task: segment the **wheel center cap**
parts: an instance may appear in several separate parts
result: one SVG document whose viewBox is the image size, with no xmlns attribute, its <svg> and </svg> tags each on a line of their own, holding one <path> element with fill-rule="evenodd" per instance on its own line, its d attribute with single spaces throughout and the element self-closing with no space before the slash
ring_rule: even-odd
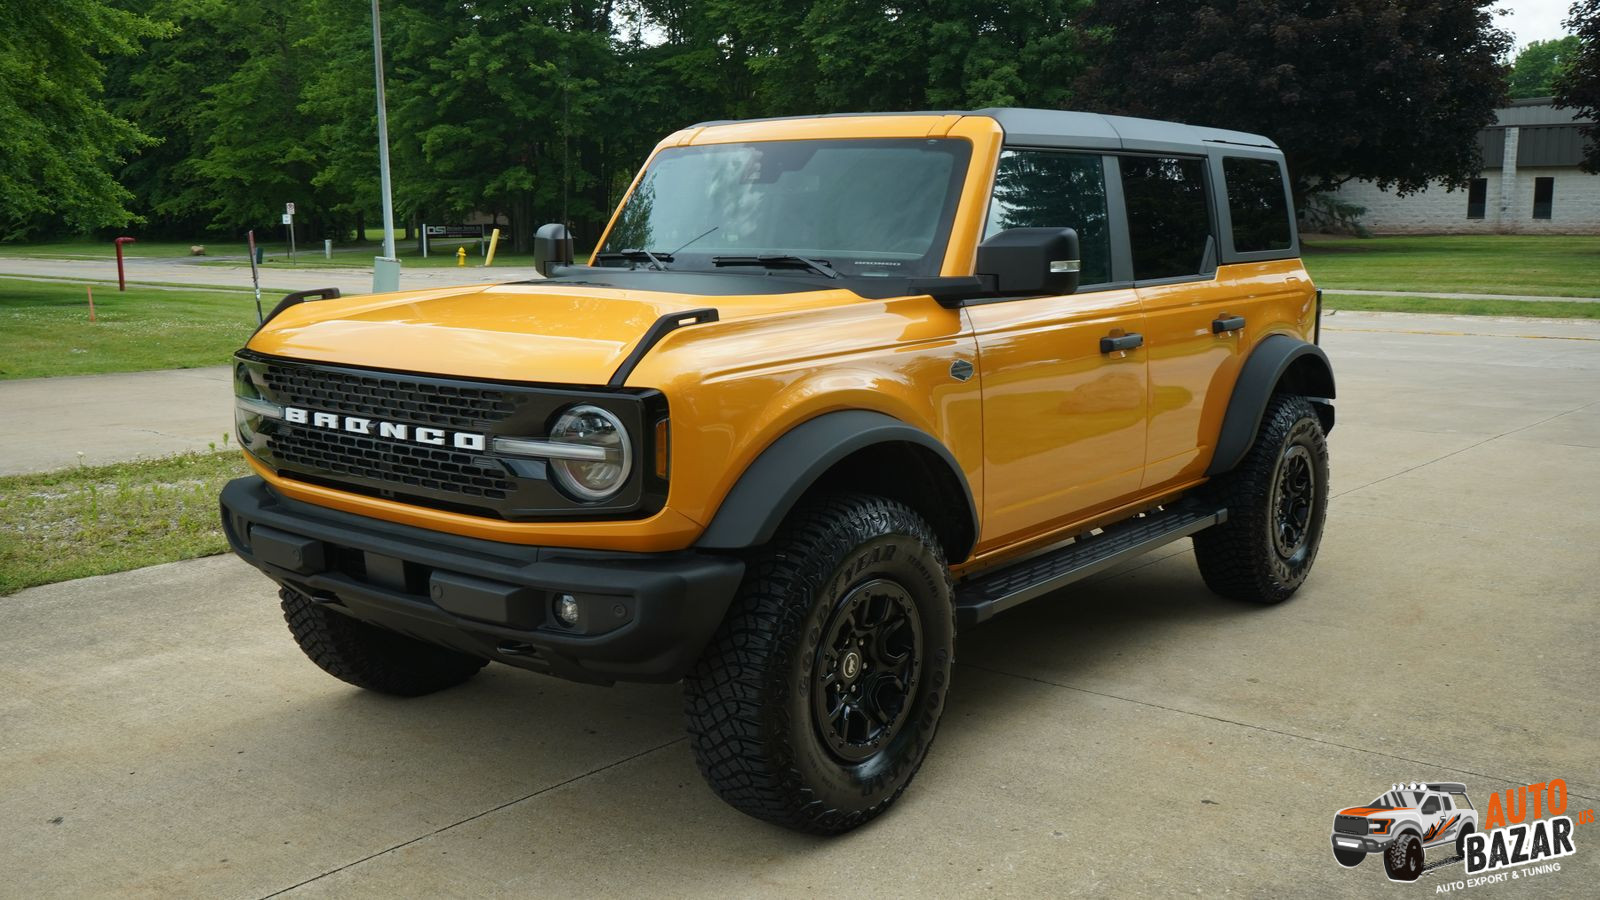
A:
<svg viewBox="0 0 1600 900">
<path fill-rule="evenodd" d="M 847 682 L 853 682 L 862 670 L 862 658 L 856 651 L 850 650 L 840 660 L 840 675 Z"/>
</svg>

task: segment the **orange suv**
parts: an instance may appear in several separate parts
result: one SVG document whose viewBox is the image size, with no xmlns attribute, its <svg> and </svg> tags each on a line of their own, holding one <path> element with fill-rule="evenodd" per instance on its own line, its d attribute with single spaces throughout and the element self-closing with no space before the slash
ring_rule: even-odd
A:
<svg viewBox="0 0 1600 900">
<path fill-rule="evenodd" d="M 586 265 L 574 265 L 567 229 L 547 224 L 534 239 L 543 280 L 338 299 L 336 290 L 287 296 L 236 357 L 237 432 L 254 475 L 228 484 L 220 502 L 233 550 L 279 584 L 289 628 L 308 657 L 333 675 L 366 689 L 414 696 L 460 684 L 491 660 L 585 682 L 683 680 L 691 744 L 707 781 L 731 805 L 761 819 L 821 834 L 845 831 L 881 813 L 906 787 L 930 747 L 949 690 L 956 632 L 1154 547 L 1192 535 L 1201 576 L 1220 595 L 1276 604 L 1301 586 L 1318 551 L 1328 494 L 1326 434 L 1333 424 L 1331 367 L 1317 344 L 1319 297 L 1302 266 L 1283 156 L 1267 138 L 1236 132 L 1067 111 L 989 109 L 703 123 L 663 139 L 632 184 Z"/>
</svg>

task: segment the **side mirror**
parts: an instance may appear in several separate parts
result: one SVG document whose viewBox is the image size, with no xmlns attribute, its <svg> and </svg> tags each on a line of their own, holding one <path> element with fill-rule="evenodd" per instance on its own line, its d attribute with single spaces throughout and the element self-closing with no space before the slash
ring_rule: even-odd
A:
<svg viewBox="0 0 1600 900">
<path fill-rule="evenodd" d="M 542 226 L 535 232 L 533 240 L 533 251 L 536 267 L 542 276 L 549 277 L 556 266 L 564 266 L 573 264 L 573 239 L 565 225 L 558 223 L 551 223 Z"/>
<path fill-rule="evenodd" d="M 1012 228 L 1001 232 L 978 245 L 976 259 L 976 274 L 985 281 L 992 281 L 994 292 L 1001 295 L 1019 294 L 1062 295 L 1074 293 L 1078 289 L 1081 263 L 1079 238 L 1074 228 Z"/>
</svg>

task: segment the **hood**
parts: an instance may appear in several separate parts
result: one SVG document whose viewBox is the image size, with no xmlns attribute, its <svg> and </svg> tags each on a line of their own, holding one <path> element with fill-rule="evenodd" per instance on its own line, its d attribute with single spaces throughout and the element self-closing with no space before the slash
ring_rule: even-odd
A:
<svg viewBox="0 0 1600 900">
<path fill-rule="evenodd" d="M 722 321 L 860 299 L 846 290 L 828 290 L 745 296 L 715 296 L 533 283 L 454 288 L 302 303 L 284 311 L 249 341 L 249 349 L 273 356 L 392 370 L 495 380 L 604 385 L 649 328 L 662 315 L 715 306 Z"/>
<path fill-rule="evenodd" d="M 1341 810 L 1339 814 L 1343 815 L 1365 817 L 1377 814 L 1389 814 L 1397 812 L 1410 810 L 1411 808 L 1367 807 L 1355 807 Z"/>
</svg>

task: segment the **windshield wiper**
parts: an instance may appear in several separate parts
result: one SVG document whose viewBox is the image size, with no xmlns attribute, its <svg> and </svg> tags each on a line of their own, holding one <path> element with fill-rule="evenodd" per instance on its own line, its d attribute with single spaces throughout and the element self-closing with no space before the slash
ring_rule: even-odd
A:
<svg viewBox="0 0 1600 900">
<path fill-rule="evenodd" d="M 602 259 L 609 258 L 620 259 L 635 262 L 648 262 L 653 269 L 665 271 L 666 267 L 663 263 L 673 261 L 673 254 L 669 253 L 655 252 L 640 248 L 627 248 L 617 251 L 607 251 L 597 254 L 597 258 Z"/>
<path fill-rule="evenodd" d="M 819 260 L 796 255 L 774 254 L 763 254 L 750 256 L 717 256 L 712 258 L 712 263 L 716 266 L 761 266 L 771 269 L 798 269 L 807 270 L 828 278 L 837 278 L 838 274 L 827 260 Z"/>
</svg>

